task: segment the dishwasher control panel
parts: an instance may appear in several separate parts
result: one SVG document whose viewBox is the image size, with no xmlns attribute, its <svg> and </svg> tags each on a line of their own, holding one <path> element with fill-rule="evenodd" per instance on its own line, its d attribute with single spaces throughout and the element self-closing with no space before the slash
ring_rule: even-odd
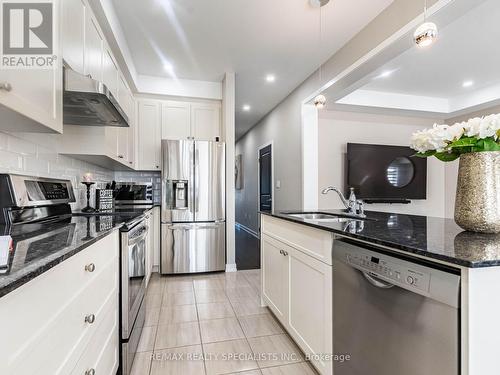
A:
<svg viewBox="0 0 500 375">
<path fill-rule="evenodd" d="M 411 263 L 395 258 L 391 257 L 392 261 L 387 258 L 382 254 L 368 254 L 360 253 L 358 254 L 346 254 L 346 260 L 348 264 L 362 271 L 367 272 L 375 276 L 379 277 L 396 285 L 404 285 L 408 288 L 415 288 L 427 293 L 430 287 L 431 275 L 420 271 L 411 267 Z"/>
</svg>

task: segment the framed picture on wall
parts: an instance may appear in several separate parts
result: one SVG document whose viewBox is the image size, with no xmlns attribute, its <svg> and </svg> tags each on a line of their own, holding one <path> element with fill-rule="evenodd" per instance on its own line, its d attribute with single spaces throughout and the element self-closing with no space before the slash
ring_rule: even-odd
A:
<svg viewBox="0 0 500 375">
<path fill-rule="evenodd" d="M 235 162 L 235 187 L 238 191 L 239 190 L 243 189 L 243 183 L 242 164 L 242 155 L 240 154 L 236 155 Z"/>
</svg>

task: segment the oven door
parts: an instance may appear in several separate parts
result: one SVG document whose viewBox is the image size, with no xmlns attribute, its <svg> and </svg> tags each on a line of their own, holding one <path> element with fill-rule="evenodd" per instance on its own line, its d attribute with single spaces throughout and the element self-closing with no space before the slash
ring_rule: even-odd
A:
<svg viewBox="0 0 500 375">
<path fill-rule="evenodd" d="M 138 312 L 145 293 L 146 259 L 146 245 L 149 228 L 143 221 L 127 232 L 122 233 L 121 257 L 122 261 L 122 274 L 121 278 L 122 290 L 122 339 L 129 339 L 131 329 Z"/>
</svg>

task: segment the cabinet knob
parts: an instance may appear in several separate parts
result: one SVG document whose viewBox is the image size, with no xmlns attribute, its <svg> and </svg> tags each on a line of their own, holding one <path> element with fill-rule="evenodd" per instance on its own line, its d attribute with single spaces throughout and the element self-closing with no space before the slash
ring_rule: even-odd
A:
<svg viewBox="0 0 500 375">
<path fill-rule="evenodd" d="M 287 252 L 283 250 L 281 250 L 282 255 L 284 256 L 288 256 L 288 252 Z"/>
<path fill-rule="evenodd" d="M 94 263 L 90 263 L 85 266 L 85 271 L 90 272 L 94 272 L 95 270 L 95 265 Z"/>
<path fill-rule="evenodd" d="M 6 91 L 9 92 L 12 90 L 12 85 L 10 83 L 6 82 L 2 82 L 1 84 L 0 82 L 0 90 Z"/>
<path fill-rule="evenodd" d="M 95 321 L 95 316 L 94 314 L 90 314 L 85 316 L 85 322 L 91 324 L 93 324 Z"/>
<path fill-rule="evenodd" d="M 125 157 L 122 155 L 118 155 L 118 158 L 122 159 Z"/>
<path fill-rule="evenodd" d="M 160 168 L 159 165 L 156 165 L 156 169 L 159 169 Z"/>
<path fill-rule="evenodd" d="M 85 371 L 85 375 L 95 375 L 95 369 L 91 368 L 92 369 L 89 369 Z"/>
</svg>

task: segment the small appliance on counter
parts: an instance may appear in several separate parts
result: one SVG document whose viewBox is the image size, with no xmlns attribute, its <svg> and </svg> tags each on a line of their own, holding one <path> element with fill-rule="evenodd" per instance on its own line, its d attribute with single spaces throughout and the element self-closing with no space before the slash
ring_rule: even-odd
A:
<svg viewBox="0 0 500 375">
<path fill-rule="evenodd" d="M 147 209 L 153 207 L 153 186 L 152 182 L 141 183 L 127 182 L 113 182 L 111 185 L 114 191 L 113 193 L 115 206 L 115 211 L 123 211 L 137 209 Z"/>
<path fill-rule="evenodd" d="M 182 140 L 162 140 L 162 155 L 163 167 L 162 172 L 161 257 L 160 261 L 162 274 L 196 273 L 202 272 L 221 271 L 225 269 L 225 144 L 221 142 Z"/>
</svg>

